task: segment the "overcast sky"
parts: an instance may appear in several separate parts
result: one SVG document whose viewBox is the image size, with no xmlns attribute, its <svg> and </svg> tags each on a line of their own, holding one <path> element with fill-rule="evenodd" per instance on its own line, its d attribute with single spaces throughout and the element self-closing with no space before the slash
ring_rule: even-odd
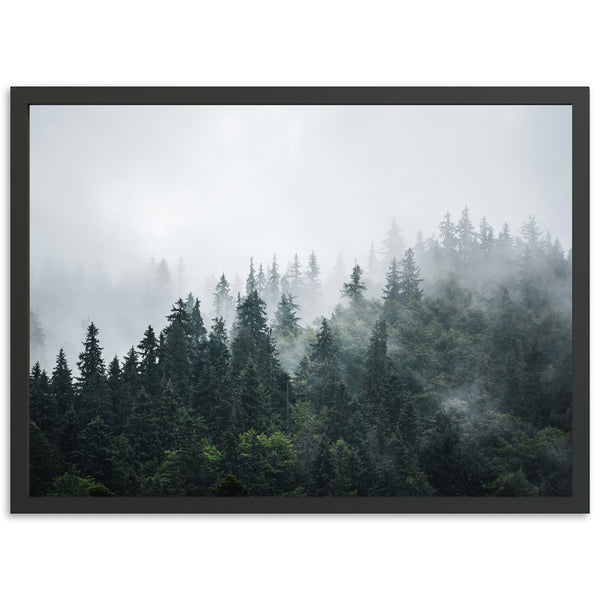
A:
<svg viewBox="0 0 600 600">
<path fill-rule="evenodd" d="M 372 240 L 378 246 L 394 216 L 409 245 L 420 228 L 426 238 L 433 233 L 447 210 L 456 221 L 466 204 L 476 225 L 484 213 L 497 232 L 506 220 L 515 234 L 529 213 L 568 249 L 571 243 L 571 108 L 566 106 L 345 106 L 159 106 L 32 106 L 31 111 L 31 261 L 33 270 L 47 257 L 101 267 L 114 278 L 135 261 L 165 257 L 172 265 L 182 256 L 192 278 L 237 272 L 245 276 L 248 256 L 267 263 L 276 250 L 283 268 L 296 251 L 303 262 L 313 248 L 326 270 L 339 253 L 363 263 Z"/>
</svg>

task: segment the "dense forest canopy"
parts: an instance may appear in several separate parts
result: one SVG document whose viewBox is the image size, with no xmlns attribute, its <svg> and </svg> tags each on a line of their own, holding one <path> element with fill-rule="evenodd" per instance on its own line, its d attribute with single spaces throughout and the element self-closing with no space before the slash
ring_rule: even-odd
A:
<svg viewBox="0 0 600 600">
<path fill-rule="evenodd" d="M 169 271 L 165 262 L 155 263 L 154 287 L 146 289 L 140 311 L 156 311 L 156 302 L 171 308 L 159 329 L 147 325 L 124 356 L 109 359 L 103 355 L 102 332 L 89 321 L 74 373 L 62 348 L 50 373 L 35 362 L 30 375 L 30 491 L 31 495 L 264 496 L 556 496 L 571 494 L 571 252 L 540 230 L 532 215 L 515 235 L 505 224 L 497 233 L 484 217 L 476 226 L 466 207 L 457 221 L 444 214 L 437 233 L 426 239 L 420 232 L 410 247 L 394 220 L 379 250 L 372 244 L 366 260 L 345 265 L 342 257 L 326 278 L 314 251 L 304 263 L 297 254 L 285 269 L 275 253 L 267 265 L 250 258 L 246 281 L 233 281 L 223 272 L 214 284 L 210 303 L 190 293 L 174 301 L 164 295 Z M 44 325 L 32 312 L 30 341 L 33 347 L 45 345 Z"/>
</svg>

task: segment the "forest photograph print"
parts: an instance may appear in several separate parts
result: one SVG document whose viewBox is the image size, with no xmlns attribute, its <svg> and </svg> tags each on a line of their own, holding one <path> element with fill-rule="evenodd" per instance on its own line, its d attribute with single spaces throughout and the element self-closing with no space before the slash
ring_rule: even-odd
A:
<svg viewBox="0 0 600 600">
<path fill-rule="evenodd" d="M 571 496 L 573 463 L 572 202 L 572 107 L 568 105 L 227 105 L 31 105 L 29 109 L 30 260 L 29 283 L 29 497 L 183 498 L 268 497 L 299 498 L 538 498 Z"/>
</svg>

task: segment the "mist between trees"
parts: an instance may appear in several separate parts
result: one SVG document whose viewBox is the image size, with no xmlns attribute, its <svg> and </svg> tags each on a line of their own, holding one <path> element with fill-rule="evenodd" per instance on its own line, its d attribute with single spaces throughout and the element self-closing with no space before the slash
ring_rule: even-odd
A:
<svg viewBox="0 0 600 600">
<path fill-rule="evenodd" d="M 109 292 L 147 322 L 123 357 L 105 358 L 98 322 L 86 322 L 74 376 L 66 352 L 61 348 L 52 372 L 35 363 L 30 374 L 30 494 L 35 495 L 114 495 L 183 496 L 187 495 L 380 496 L 530 496 L 571 494 L 571 408 L 572 402 L 571 253 L 539 229 L 532 215 L 514 236 L 506 225 L 496 234 L 485 218 L 475 227 L 465 207 L 457 223 L 446 213 L 439 226 L 439 235 L 424 239 L 421 233 L 408 248 L 395 221 L 379 249 L 372 246 L 365 263 L 344 264 L 341 258 L 333 272 L 323 277 L 314 251 L 304 265 L 296 255 L 284 271 L 275 254 L 267 264 L 250 259 L 246 280 L 229 280 L 224 272 L 214 284 L 210 303 L 190 293 L 173 302 L 173 287 L 184 285 L 183 264 L 172 274 L 163 260 L 116 288 L 97 280 L 98 309 Z M 54 314 L 58 300 L 49 290 L 60 288 L 65 299 L 79 290 L 61 270 L 41 275 L 34 295 L 41 314 Z M 31 316 L 32 357 L 49 352 L 46 320 Z M 130 332 L 128 312 L 114 309 L 106 327 Z M 161 321 L 156 313 L 172 305 Z"/>
</svg>

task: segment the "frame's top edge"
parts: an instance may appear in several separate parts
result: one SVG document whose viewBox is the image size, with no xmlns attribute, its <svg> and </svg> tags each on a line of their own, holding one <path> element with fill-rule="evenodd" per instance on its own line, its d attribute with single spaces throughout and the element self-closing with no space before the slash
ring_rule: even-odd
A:
<svg viewBox="0 0 600 600">
<path fill-rule="evenodd" d="M 114 87 L 87 87 L 15 86 L 10 88 L 12 104 L 36 104 L 132 104 L 147 105 L 170 104 L 176 105 L 193 104 L 420 104 L 442 105 L 465 104 L 581 104 L 589 102 L 589 87 L 579 86 L 552 87 L 548 86 L 478 87 L 445 87 L 351 86 L 327 86 L 299 87 L 295 86 L 271 87 L 266 86 L 153 87 L 132 86 Z"/>
</svg>

